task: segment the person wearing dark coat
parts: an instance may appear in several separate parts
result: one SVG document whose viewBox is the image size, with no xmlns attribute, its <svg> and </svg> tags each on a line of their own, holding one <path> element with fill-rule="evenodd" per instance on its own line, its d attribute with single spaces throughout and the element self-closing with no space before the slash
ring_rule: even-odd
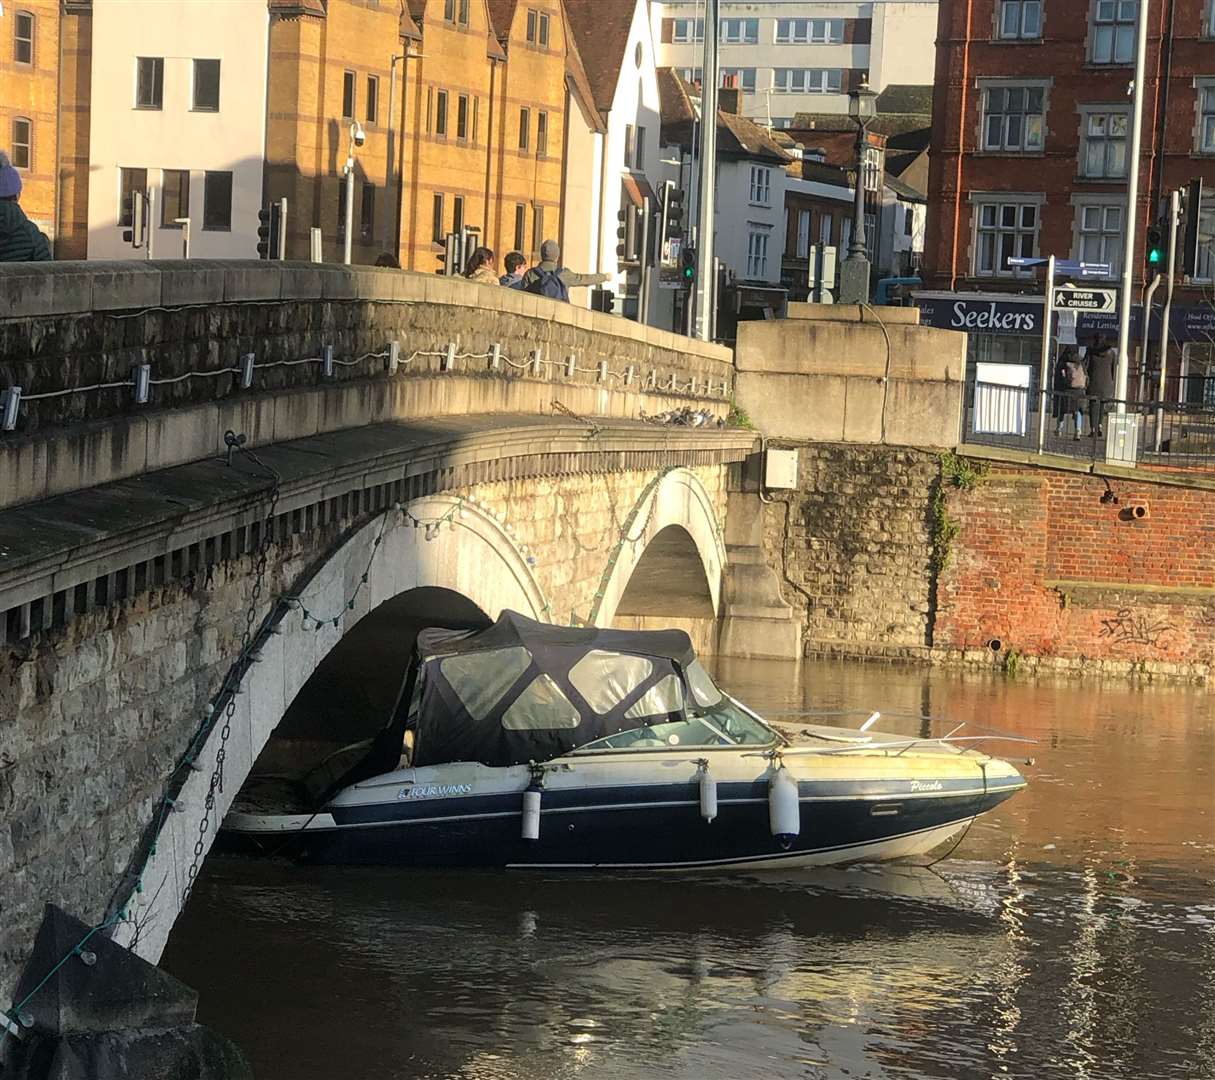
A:
<svg viewBox="0 0 1215 1080">
<path fill-rule="evenodd" d="M 0 262 L 47 261 L 53 259 L 47 237 L 26 217 L 18 202 L 22 187 L 21 176 L 6 154 L 0 151 Z"/>
<path fill-rule="evenodd" d="M 1102 335 L 1098 335 L 1088 353 L 1090 412 L 1091 433 L 1095 437 L 1102 437 L 1104 416 L 1116 394 L 1117 349 Z"/>
</svg>

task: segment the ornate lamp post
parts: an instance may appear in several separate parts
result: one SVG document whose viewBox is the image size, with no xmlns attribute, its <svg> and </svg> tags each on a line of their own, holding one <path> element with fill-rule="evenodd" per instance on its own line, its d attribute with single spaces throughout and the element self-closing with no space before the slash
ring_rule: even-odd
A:
<svg viewBox="0 0 1215 1080">
<path fill-rule="evenodd" d="M 839 302 L 853 304 L 868 303 L 870 298 L 870 264 L 866 253 L 865 216 L 865 160 L 868 143 L 867 128 L 875 117 L 877 96 L 865 82 L 849 93 L 849 115 L 857 125 L 857 171 L 855 187 L 854 221 L 849 252 L 841 267 Z"/>
</svg>

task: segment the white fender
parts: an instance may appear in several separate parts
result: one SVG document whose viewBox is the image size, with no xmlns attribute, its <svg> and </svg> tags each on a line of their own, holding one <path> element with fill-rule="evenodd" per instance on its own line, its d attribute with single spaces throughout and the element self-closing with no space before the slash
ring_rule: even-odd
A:
<svg viewBox="0 0 1215 1080">
<path fill-rule="evenodd" d="M 768 793 L 771 834 L 786 846 L 800 833 L 800 805 L 798 784 L 782 763 L 770 779 Z"/>
<path fill-rule="evenodd" d="M 521 835 L 523 839 L 533 841 L 538 840 L 540 831 L 540 817 L 542 793 L 541 789 L 534 784 L 526 789 L 523 794 L 522 822 Z"/>
<path fill-rule="evenodd" d="M 717 782 L 710 772 L 707 761 L 700 765 L 698 772 L 700 813 L 705 822 L 711 822 L 716 818 L 718 811 Z"/>
</svg>

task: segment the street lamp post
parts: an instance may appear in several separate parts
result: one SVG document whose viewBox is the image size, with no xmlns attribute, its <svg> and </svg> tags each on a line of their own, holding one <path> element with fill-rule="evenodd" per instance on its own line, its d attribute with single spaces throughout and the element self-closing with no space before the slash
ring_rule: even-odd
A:
<svg viewBox="0 0 1215 1080">
<path fill-rule="evenodd" d="M 868 147 L 867 128 L 875 117 L 877 96 L 864 81 L 859 88 L 849 93 L 849 115 L 857 126 L 857 167 L 855 187 L 854 220 L 849 254 L 840 267 L 840 303 L 859 304 L 868 303 L 870 296 L 870 264 L 866 254 L 865 211 L 865 189 L 864 180 L 866 152 Z"/>
<path fill-rule="evenodd" d="M 352 246 L 355 163 L 355 151 L 365 143 L 365 134 L 360 122 L 355 121 L 350 126 L 350 140 L 348 154 L 345 164 L 344 251 L 344 265 L 350 265 L 352 261 Z"/>
</svg>

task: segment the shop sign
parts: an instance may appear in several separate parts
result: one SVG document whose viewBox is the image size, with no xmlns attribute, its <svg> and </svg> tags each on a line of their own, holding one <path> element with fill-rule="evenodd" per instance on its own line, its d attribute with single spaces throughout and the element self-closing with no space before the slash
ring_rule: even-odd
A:
<svg viewBox="0 0 1215 1080">
<path fill-rule="evenodd" d="M 960 295 L 948 297 L 917 297 L 916 301 L 921 311 L 921 325 L 966 332 L 1008 335 L 1040 335 L 1043 306 L 1041 298 L 998 300 L 987 298 L 969 298 Z"/>
</svg>

